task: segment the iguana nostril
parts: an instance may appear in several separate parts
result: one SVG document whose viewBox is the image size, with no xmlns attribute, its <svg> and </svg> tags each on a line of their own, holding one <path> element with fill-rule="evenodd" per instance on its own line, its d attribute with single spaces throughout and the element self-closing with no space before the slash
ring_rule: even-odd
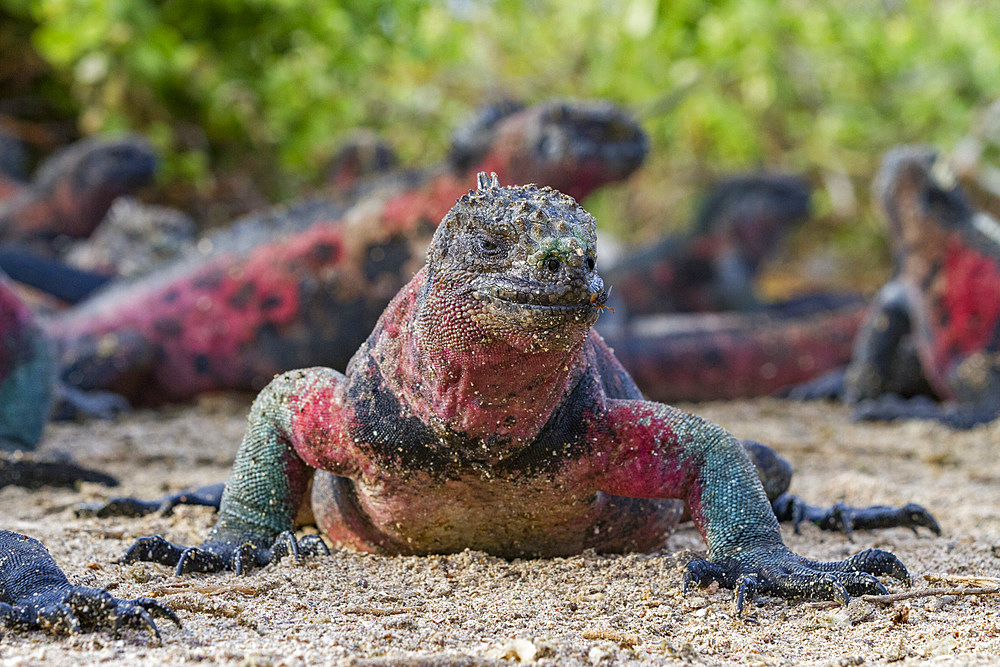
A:
<svg viewBox="0 0 1000 667">
<path fill-rule="evenodd" d="M 595 263 L 596 265 L 595 259 L 592 257 L 588 257 L 586 261 L 586 263 L 588 270 L 593 270 L 595 267 Z"/>
<path fill-rule="evenodd" d="M 548 258 L 545 263 L 545 267 L 550 271 L 554 273 L 559 271 L 561 267 L 561 263 L 558 259 L 554 258 Z"/>
</svg>

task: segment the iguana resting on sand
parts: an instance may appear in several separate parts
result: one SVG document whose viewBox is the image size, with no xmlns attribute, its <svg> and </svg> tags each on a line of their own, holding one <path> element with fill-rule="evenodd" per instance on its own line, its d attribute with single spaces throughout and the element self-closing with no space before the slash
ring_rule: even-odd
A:
<svg viewBox="0 0 1000 667">
<path fill-rule="evenodd" d="M 933 419 L 956 428 L 969 428 L 1000 416 L 1000 223 L 970 207 L 947 164 L 931 148 L 910 146 L 889 151 L 872 188 L 885 214 L 896 257 L 895 277 L 877 294 L 857 338 L 852 360 L 840 385 L 835 381 L 809 385 L 795 394 L 805 397 L 838 394 L 856 407 L 856 416 L 862 420 Z M 943 405 L 927 397 L 928 392 L 946 401 Z"/>
<path fill-rule="evenodd" d="M 175 613 L 155 600 L 148 598 L 124 600 L 112 596 L 102 589 L 72 585 L 42 544 L 30 537 L 0 529 L 0 628 L 39 629 L 62 634 L 75 634 L 89 630 L 112 629 L 117 633 L 123 627 L 143 628 L 154 634 L 159 641 L 160 635 L 152 617 L 166 618 L 181 626 Z"/>
<path fill-rule="evenodd" d="M 79 141 L 49 157 L 37 171 L 32 181 L 16 191 L 0 203 L 0 242 L 49 242 L 57 236 L 82 237 L 88 236 L 102 219 L 115 198 L 133 192 L 152 181 L 157 161 L 154 151 L 144 139 L 132 135 L 118 138 L 92 138 Z"/>
<path fill-rule="evenodd" d="M 657 549 L 678 519 L 683 505 L 708 543 L 709 557 L 688 563 L 684 585 L 708 585 L 712 580 L 737 590 L 738 611 L 758 594 L 831 599 L 846 603 L 851 595 L 886 591 L 875 575 L 890 575 L 908 583 L 906 567 L 892 554 L 872 548 L 840 562 L 820 563 L 798 556 L 784 546 L 766 494 L 741 443 L 719 426 L 662 404 L 646 401 L 600 337 L 590 329 L 607 301 L 603 281 L 596 271 L 595 221 L 572 198 L 547 188 L 502 186 L 482 173 L 478 189 L 461 198 L 437 228 L 424 266 L 394 298 L 343 374 L 325 367 L 291 371 L 274 379 L 255 401 L 214 530 L 200 549 L 176 546 L 159 537 L 142 538 L 125 554 L 124 561 L 150 560 L 176 566 L 177 572 L 251 569 L 286 553 L 315 552 L 325 548 L 315 536 L 298 543 L 291 532 L 300 513 L 310 507 L 315 520 L 334 544 L 383 553 L 423 554 L 475 549 L 506 557 L 566 555 L 591 547 L 606 552 Z"/>
</svg>

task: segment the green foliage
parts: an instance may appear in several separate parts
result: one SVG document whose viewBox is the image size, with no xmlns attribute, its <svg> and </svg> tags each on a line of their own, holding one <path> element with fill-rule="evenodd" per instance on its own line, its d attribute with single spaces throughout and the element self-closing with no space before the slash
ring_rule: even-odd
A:
<svg viewBox="0 0 1000 667">
<path fill-rule="evenodd" d="M 456 0 L 444 1 L 206 0 L 0 0 L 0 9 L 36 20 L 35 47 L 64 77 L 83 110 L 81 124 L 85 133 L 127 126 L 150 134 L 170 155 L 172 175 L 196 180 L 212 172 L 251 166 L 280 192 L 315 173 L 338 140 L 357 125 L 381 131 L 412 161 L 443 155 L 450 128 L 478 103 L 505 94 L 533 100 L 551 96 L 606 97 L 634 107 L 652 136 L 653 154 L 636 205 L 612 194 L 595 203 L 611 218 L 637 217 L 648 233 L 659 232 L 665 218 L 680 219 L 675 205 L 714 174 L 763 166 L 809 172 L 821 186 L 820 211 L 844 220 L 866 210 L 867 185 L 883 150 L 901 141 L 924 141 L 950 147 L 968 130 L 975 110 L 1000 92 L 1000 12 L 986 11 L 978 0 L 715 0 Z"/>
</svg>

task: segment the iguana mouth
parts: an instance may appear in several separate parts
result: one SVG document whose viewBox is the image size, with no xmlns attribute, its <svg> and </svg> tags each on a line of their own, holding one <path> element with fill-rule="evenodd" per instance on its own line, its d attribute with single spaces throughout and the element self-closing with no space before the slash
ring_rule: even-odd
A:
<svg viewBox="0 0 1000 667">
<path fill-rule="evenodd" d="M 603 307 L 607 299 L 607 291 L 603 288 L 598 291 L 580 290 L 554 291 L 543 286 L 507 285 L 491 285 L 474 290 L 473 294 L 476 299 L 493 305 L 510 314 L 565 315 L 590 311 L 597 312 Z"/>
</svg>

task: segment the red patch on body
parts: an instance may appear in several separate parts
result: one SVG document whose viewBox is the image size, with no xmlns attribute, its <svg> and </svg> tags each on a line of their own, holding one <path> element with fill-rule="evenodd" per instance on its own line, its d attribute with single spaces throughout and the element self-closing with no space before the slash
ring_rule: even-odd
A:
<svg viewBox="0 0 1000 667">
<path fill-rule="evenodd" d="M 958 238 L 953 237 L 949 242 L 943 269 L 944 289 L 940 302 L 934 348 L 934 360 L 939 372 L 946 373 L 958 357 L 963 357 L 985 349 L 995 338 L 997 329 L 1000 325 L 1000 265 L 996 258 L 986 256 L 965 244 Z"/>
</svg>

